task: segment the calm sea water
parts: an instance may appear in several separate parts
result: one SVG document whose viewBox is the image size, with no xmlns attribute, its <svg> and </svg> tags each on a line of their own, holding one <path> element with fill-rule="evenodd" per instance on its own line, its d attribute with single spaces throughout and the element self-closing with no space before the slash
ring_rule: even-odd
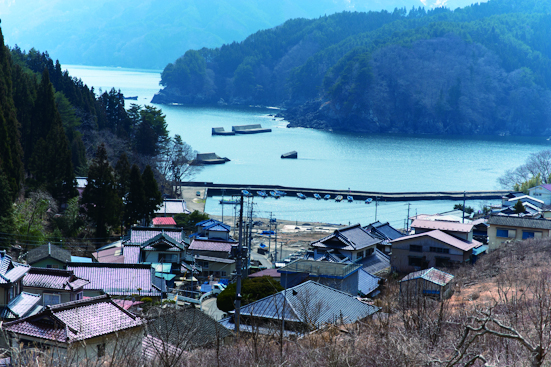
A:
<svg viewBox="0 0 551 367">
<path fill-rule="evenodd" d="M 267 115 L 278 113 L 277 109 L 250 107 L 245 108 L 225 107 L 168 106 L 158 105 L 165 112 L 171 135 L 178 134 L 199 153 L 214 152 L 223 157 L 227 157 L 232 161 L 222 165 L 208 166 L 192 180 L 221 183 L 264 184 L 333 189 L 371 190 L 388 192 L 489 190 L 498 188 L 496 180 L 507 170 L 522 164 L 530 153 L 550 148 L 550 143 L 543 138 L 511 137 L 471 137 L 453 136 L 354 134 L 327 132 L 308 129 L 287 129 L 285 121 Z M 312 199 L 304 201 L 288 198 L 284 200 L 254 200 L 259 214 L 273 212 L 280 218 L 337 223 L 359 222 L 366 223 L 374 220 L 374 204 L 352 203 L 316 202 Z M 126 103 L 147 104 L 159 89 L 160 71 L 78 66 L 68 66 L 69 73 L 82 79 L 88 85 L 104 91 L 115 87 L 128 96 L 139 96 L 138 100 Z M 229 131 L 233 125 L 258 124 L 272 129 L 271 133 L 251 135 L 211 136 L 211 127 L 223 127 Z M 403 203 L 382 203 L 378 208 L 378 219 L 402 226 L 407 213 L 407 205 Z M 451 209 L 453 202 L 412 202 L 410 213 L 429 213 Z M 208 200 L 207 212 L 220 215 L 221 207 L 216 200 Z M 293 149 L 298 152 L 298 160 L 281 160 L 280 155 Z M 481 203 L 475 202 L 470 205 L 478 209 Z"/>
</svg>

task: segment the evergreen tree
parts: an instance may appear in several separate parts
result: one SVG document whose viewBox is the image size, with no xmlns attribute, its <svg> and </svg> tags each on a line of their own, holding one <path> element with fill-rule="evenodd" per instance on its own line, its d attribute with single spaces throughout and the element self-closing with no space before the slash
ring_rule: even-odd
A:
<svg viewBox="0 0 551 367">
<path fill-rule="evenodd" d="M 10 191 L 10 186 L 5 174 L 0 169 L 0 233 L 8 233 L 12 232 L 14 227 L 13 210 L 13 204 L 11 199 L 12 195 Z"/>
<path fill-rule="evenodd" d="M 142 175 L 142 179 L 144 184 L 145 196 L 146 200 L 145 207 L 145 217 L 147 221 L 153 216 L 155 212 L 160 206 L 163 202 L 163 198 L 154 175 L 152 168 L 148 165 L 147 165 Z"/>
<path fill-rule="evenodd" d="M 118 226 L 119 222 L 119 216 L 122 200 L 118 195 L 113 174 L 113 170 L 109 164 L 105 147 L 102 143 L 98 148 L 95 157 L 90 166 L 88 173 L 88 181 L 83 193 L 82 199 L 87 215 L 95 222 L 96 228 L 96 236 L 99 238 L 106 238 L 108 234 L 108 226 Z"/>
<path fill-rule="evenodd" d="M 516 214 L 521 214 L 525 212 L 526 210 L 523 204 L 520 200 L 517 200 L 516 204 L 514 205 L 514 209 Z"/>
<path fill-rule="evenodd" d="M 117 185 L 118 189 L 118 193 L 120 197 L 125 197 L 128 193 L 129 188 L 131 179 L 130 178 L 131 173 L 131 169 L 127 154 L 123 153 L 119 158 L 115 166 L 115 178 Z"/>
<path fill-rule="evenodd" d="M 146 213 L 146 196 L 144 188 L 144 183 L 138 165 L 133 165 L 130 171 L 128 192 L 126 197 L 125 208 L 125 223 L 130 226 L 134 224 L 145 217 Z"/>
<path fill-rule="evenodd" d="M 17 119 L 17 115 L 13 99 L 12 79 L 11 68 L 11 59 L 9 51 L 4 45 L 4 40 L 0 29 L 0 167 L 3 171 L 10 187 L 11 199 L 19 192 L 23 178 L 22 150 L 20 140 L 19 125 Z"/>
</svg>

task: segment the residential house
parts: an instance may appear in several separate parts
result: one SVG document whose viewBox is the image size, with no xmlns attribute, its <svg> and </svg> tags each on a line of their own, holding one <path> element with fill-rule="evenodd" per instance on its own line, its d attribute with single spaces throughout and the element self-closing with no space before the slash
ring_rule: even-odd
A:
<svg viewBox="0 0 551 367">
<path fill-rule="evenodd" d="M 39 302 L 41 298 L 40 295 L 27 292 L 23 292 L 22 281 L 24 277 L 30 270 L 30 266 L 22 264 L 12 261 L 11 257 L 4 251 L 0 251 L 0 318 L 4 320 L 9 319 L 14 319 L 25 316 L 37 311 L 40 307 Z"/>
<path fill-rule="evenodd" d="M 381 251 L 388 255 L 391 253 L 391 248 L 390 241 L 404 236 L 404 234 L 393 227 L 387 222 L 383 223 L 378 221 L 368 225 L 363 228 L 371 234 L 371 235 L 381 239 L 382 243 L 377 246 Z"/>
<path fill-rule="evenodd" d="M 122 253 L 125 257 L 125 263 L 169 263 L 173 264 L 178 268 L 184 257 L 186 249 L 185 236 L 181 229 L 177 229 L 132 228 L 129 240 L 123 243 L 123 249 Z"/>
<path fill-rule="evenodd" d="M 33 352 L 37 348 L 42 351 L 48 351 L 61 362 L 65 357 L 76 365 L 87 360 L 96 361 L 104 357 L 110 359 L 119 356 L 136 354 L 140 357 L 144 321 L 116 304 L 106 295 L 55 305 L 46 306 L 44 310 L 34 315 L 2 324 L 2 330 L 8 334 L 10 346 L 15 349 L 23 346 L 22 356 L 24 359 L 26 351 Z M 11 358 L 17 360 L 17 355 Z"/>
<path fill-rule="evenodd" d="M 428 220 L 416 219 L 412 222 L 411 227 L 414 231 L 415 234 L 423 233 L 435 230 L 439 230 L 453 236 L 469 242 L 473 240 L 473 223 L 464 223 L 454 222 L 435 220 Z"/>
<path fill-rule="evenodd" d="M 207 219 L 209 220 L 202 221 L 196 224 L 196 233 L 189 237 L 192 237 L 211 240 L 216 239 L 226 241 L 230 240 L 231 236 L 230 237 L 231 228 L 230 226 L 221 222 L 217 220 L 211 219 Z"/>
<path fill-rule="evenodd" d="M 373 276 L 362 269 L 362 265 L 349 262 L 345 263 L 339 263 L 327 261 L 320 261 L 299 259 L 288 264 L 284 267 L 277 270 L 281 275 L 280 282 L 284 288 L 290 288 L 299 284 L 307 280 L 311 280 L 316 282 L 347 293 L 351 295 L 359 295 L 366 296 L 372 294 L 379 286 L 380 278 Z"/>
<path fill-rule="evenodd" d="M 236 262 L 234 259 L 214 257 L 210 256 L 198 255 L 194 257 L 195 265 L 201 269 L 199 276 L 204 278 L 205 277 L 212 276 L 216 278 L 227 278 L 236 273 Z"/>
<path fill-rule="evenodd" d="M 370 234 L 368 230 L 362 228 L 360 224 L 356 224 L 351 226 L 346 227 L 335 230 L 332 234 L 310 244 L 311 248 L 320 252 L 331 250 L 337 256 L 347 257 L 351 261 L 355 261 L 371 255 L 383 240 Z"/>
<path fill-rule="evenodd" d="M 173 217 L 177 214 L 192 214 L 187 208 L 185 200 L 181 199 L 165 199 L 162 204 L 160 208 L 155 211 L 155 217 Z"/>
<path fill-rule="evenodd" d="M 152 219 L 152 223 L 155 228 L 174 228 L 176 225 L 176 221 L 171 217 L 156 217 Z"/>
<path fill-rule="evenodd" d="M 529 196 L 538 199 L 542 201 L 547 205 L 551 205 L 551 184 L 542 184 L 529 189 Z"/>
<path fill-rule="evenodd" d="M 31 267 L 27 274 L 24 277 L 22 281 L 23 289 L 28 292 L 42 296 L 41 303 L 43 306 L 52 305 L 83 299 L 83 287 L 89 283 L 89 281 L 75 276 L 72 271 L 60 269 L 42 268 L 35 268 Z"/>
<path fill-rule="evenodd" d="M 49 243 L 31 250 L 27 254 L 26 258 L 28 264 L 34 267 L 64 269 L 66 268 L 66 264 L 71 261 L 71 253 L 67 250 L 55 245 Z"/>
<path fill-rule="evenodd" d="M 498 248 L 503 243 L 507 241 L 518 241 L 533 238 L 541 238 L 550 236 L 551 226 L 551 220 L 540 218 L 512 217 L 510 216 L 496 216 L 492 215 L 488 220 L 488 239 L 489 251 L 492 251 Z"/>
<path fill-rule="evenodd" d="M 210 257 L 228 258 L 232 255 L 232 248 L 237 247 L 237 242 L 233 241 L 212 240 L 200 239 L 198 238 L 193 240 L 187 250 L 189 254 L 193 256 L 197 255 L 212 256 Z"/>
<path fill-rule="evenodd" d="M 283 319 L 286 336 L 306 333 L 325 324 L 353 323 L 371 316 L 379 311 L 378 307 L 359 301 L 355 296 L 312 281 L 307 281 L 301 284 L 241 307 L 240 330 L 245 331 L 258 331 L 262 333 L 269 333 L 273 331 L 270 327 L 275 324 L 278 330 Z M 236 329 L 233 316 L 219 321 L 222 325 L 231 330 Z"/>
<path fill-rule="evenodd" d="M 433 267 L 447 267 L 456 264 L 463 264 L 470 261 L 473 249 L 483 245 L 475 240 L 468 241 L 463 238 L 459 238 L 437 229 L 432 230 L 396 239 L 392 241 L 392 249 L 391 264 L 393 269 L 400 272 L 410 272 Z M 458 230 L 458 227 L 453 227 L 452 233 L 458 233 L 464 237 L 472 238 L 472 230 L 469 234 Z M 437 222 L 435 224 L 439 226 L 442 224 Z"/>
<path fill-rule="evenodd" d="M 437 269 L 433 267 L 431 268 L 414 272 L 407 275 L 400 282 L 400 296 L 407 300 L 417 296 L 429 296 L 441 300 L 449 298 L 452 293 L 452 283 L 454 276 L 450 274 Z"/>
<path fill-rule="evenodd" d="M 166 292 L 166 283 L 164 279 L 155 276 L 155 270 L 148 264 L 118 264 L 96 263 L 69 263 L 67 269 L 73 272 L 75 276 L 90 281 L 83 288 L 83 293 L 85 297 L 93 297 L 104 294 L 116 296 L 138 296 L 161 297 L 162 293 Z"/>
</svg>

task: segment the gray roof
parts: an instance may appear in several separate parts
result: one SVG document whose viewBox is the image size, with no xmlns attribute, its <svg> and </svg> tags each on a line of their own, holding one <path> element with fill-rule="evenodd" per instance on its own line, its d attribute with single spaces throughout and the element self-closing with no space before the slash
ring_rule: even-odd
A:
<svg viewBox="0 0 551 367">
<path fill-rule="evenodd" d="M 358 288 L 358 292 L 363 295 L 367 296 L 373 292 L 378 288 L 379 288 L 379 284 L 380 278 L 377 277 L 369 273 L 362 269 L 360 269 L 359 273 Z"/>
<path fill-rule="evenodd" d="M 310 244 L 314 247 L 331 248 L 352 251 L 360 250 L 362 249 L 382 242 L 382 240 L 371 235 L 369 232 L 362 228 L 360 224 L 356 224 L 351 226 L 346 227 L 335 230 L 334 233 Z"/>
<path fill-rule="evenodd" d="M 55 245 L 48 243 L 32 250 L 27 253 L 27 263 L 31 265 L 39 261 L 49 257 L 64 263 L 71 262 L 71 253 L 67 250 Z"/>
<path fill-rule="evenodd" d="M 31 314 L 36 311 L 40 310 L 41 308 L 38 304 L 41 299 L 41 295 L 34 294 L 27 292 L 21 292 L 21 293 L 11 301 L 10 301 L 8 305 L 2 308 L 0 312 L 0 317 L 3 319 L 13 319 L 17 318 L 24 317 Z"/>
<path fill-rule="evenodd" d="M 502 226 L 517 227 L 539 229 L 551 229 L 551 220 L 545 219 L 528 218 L 522 217 L 500 216 L 490 216 L 487 223 L 491 226 Z"/>
<path fill-rule="evenodd" d="M 376 275 L 385 271 L 390 270 L 390 257 L 385 254 L 377 249 L 371 255 L 355 262 L 362 265 L 363 270 L 364 270 L 371 274 Z"/>
<path fill-rule="evenodd" d="M 363 228 L 373 235 L 384 240 L 393 240 L 404 236 L 404 234 L 392 227 L 388 222 L 384 223 L 377 221 Z"/>
<path fill-rule="evenodd" d="M 371 315 L 379 311 L 378 307 L 364 303 L 349 294 L 312 281 L 309 281 L 244 306 L 241 309 L 241 314 L 270 319 L 279 319 L 283 316 L 286 321 L 297 322 L 305 322 L 308 318 L 311 323 L 314 317 L 317 325 L 340 322 L 352 323 Z"/>
<path fill-rule="evenodd" d="M 307 273 L 312 276 L 345 278 L 357 271 L 361 268 L 361 265 L 348 263 L 339 263 L 327 261 L 322 261 L 298 259 L 279 269 L 278 272 L 283 273 Z"/>
<path fill-rule="evenodd" d="M 209 347 L 215 345 L 217 337 L 223 339 L 232 335 L 231 331 L 222 326 L 212 318 L 200 310 L 193 308 L 185 308 L 176 310 L 170 309 L 160 310 L 159 314 L 146 324 L 147 334 L 183 349 L 189 350 L 191 349 Z"/>
</svg>

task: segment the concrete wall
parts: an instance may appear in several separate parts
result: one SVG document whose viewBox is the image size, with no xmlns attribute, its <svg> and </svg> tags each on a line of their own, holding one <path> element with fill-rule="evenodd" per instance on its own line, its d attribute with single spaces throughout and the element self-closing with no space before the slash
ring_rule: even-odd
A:
<svg viewBox="0 0 551 367">
<path fill-rule="evenodd" d="M 536 238 L 549 237 L 551 232 L 547 229 L 534 229 L 521 227 L 490 225 L 488 229 L 488 239 L 489 251 L 492 251 L 500 247 L 501 244 L 507 241 L 523 241 L 523 232 L 534 232 Z M 497 236 L 497 229 L 504 230 L 508 231 L 507 237 Z"/>
<path fill-rule="evenodd" d="M 540 186 L 536 186 L 538 187 L 531 188 L 529 191 L 529 196 L 530 196 L 543 201 L 546 205 L 550 205 L 551 203 L 551 193 L 549 190 L 545 189 Z"/>
<path fill-rule="evenodd" d="M 392 268 L 400 272 L 408 273 L 425 268 L 436 267 L 442 267 L 442 265 L 437 263 L 437 258 L 449 258 L 450 263 L 463 263 L 469 261 L 472 250 L 465 252 L 459 249 L 436 240 L 430 237 L 420 237 L 393 243 L 392 249 L 391 264 Z M 420 266 L 421 267 L 409 265 L 409 257 L 420 257 L 424 258 L 424 265 Z M 444 248 L 449 250 L 449 254 L 433 252 L 430 252 L 430 247 Z M 422 251 L 418 252 L 410 251 L 410 245 L 422 246 Z"/>
</svg>

